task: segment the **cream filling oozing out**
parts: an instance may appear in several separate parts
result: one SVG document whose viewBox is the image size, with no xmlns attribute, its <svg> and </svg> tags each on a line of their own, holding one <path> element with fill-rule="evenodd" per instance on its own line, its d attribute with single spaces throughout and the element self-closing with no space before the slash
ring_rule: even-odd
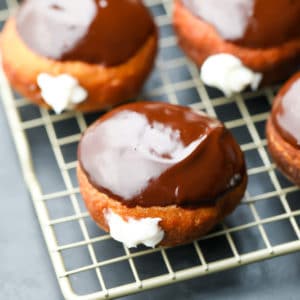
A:
<svg viewBox="0 0 300 300">
<path fill-rule="evenodd" d="M 41 91 L 41 95 L 45 102 L 54 110 L 56 114 L 60 114 L 67 109 L 73 109 L 78 104 L 82 102 L 87 98 L 88 94 L 86 90 L 82 87 L 80 85 L 77 79 L 67 74 L 62 74 L 57 76 L 53 76 L 46 73 L 40 73 L 37 78 L 37 83 Z"/>
<path fill-rule="evenodd" d="M 154 247 L 162 240 L 164 236 L 164 232 L 159 225 L 161 218 L 149 218 L 135 219 L 130 217 L 126 220 L 111 210 L 109 209 L 104 211 L 104 216 L 109 227 L 112 238 L 118 241 L 123 243 L 127 248 L 135 247 L 140 244 L 143 244 L 148 247 Z"/>
<path fill-rule="evenodd" d="M 226 96 L 230 96 L 235 93 L 243 91 L 246 87 L 250 86 L 252 90 L 256 90 L 258 87 L 263 77 L 261 73 L 255 72 L 243 65 L 240 59 L 230 54 L 221 53 L 214 55 L 210 56 L 206 59 L 201 68 L 201 79 L 206 85 L 214 87 L 220 89 Z"/>
</svg>

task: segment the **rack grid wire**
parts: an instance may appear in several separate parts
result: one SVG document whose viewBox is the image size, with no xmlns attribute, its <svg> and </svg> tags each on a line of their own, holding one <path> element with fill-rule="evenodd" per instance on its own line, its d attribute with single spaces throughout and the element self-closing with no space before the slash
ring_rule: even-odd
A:
<svg viewBox="0 0 300 300">
<path fill-rule="evenodd" d="M 187 60 L 177 46 L 171 23 L 172 0 L 146 0 L 145 2 L 152 12 L 160 29 L 160 52 L 155 69 L 140 95 L 140 99 L 155 99 L 172 103 L 186 105 L 203 111 L 222 120 L 231 131 L 241 145 L 248 165 L 249 183 L 246 194 L 242 202 L 232 215 L 228 217 L 209 234 L 188 245 L 171 248 L 163 248 L 149 249 L 141 246 L 135 249 L 128 249 L 121 244 L 113 240 L 92 222 L 83 204 L 76 179 L 76 149 L 81 133 L 100 115 L 69 112 L 57 115 L 34 106 L 12 91 L 2 71 L 0 73 L 0 85 L 3 103 L 19 157 L 25 180 L 30 192 L 61 290 L 66 299 L 102 299 L 122 296 L 231 268 L 300 250 L 300 233 L 299 228 L 300 214 L 299 191 L 277 171 L 267 152 L 264 129 L 273 97 L 278 87 L 265 88 L 255 92 L 247 92 L 226 99 L 220 92 L 202 85 L 197 67 Z M 0 21 L 1 25 L 18 4 L 16 0 L 7 0 L 6 4 L 1 0 Z"/>
</svg>

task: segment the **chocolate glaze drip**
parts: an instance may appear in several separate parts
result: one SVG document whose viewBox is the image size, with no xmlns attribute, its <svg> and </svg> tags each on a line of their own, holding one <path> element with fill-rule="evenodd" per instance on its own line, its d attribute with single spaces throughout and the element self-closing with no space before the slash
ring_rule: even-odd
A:
<svg viewBox="0 0 300 300">
<path fill-rule="evenodd" d="M 17 31 L 27 46 L 37 53 L 48 58 L 64 61 L 81 61 L 89 63 L 101 64 L 109 66 L 119 65 L 127 60 L 137 52 L 144 44 L 149 36 L 155 32 L 155 26 L 152 18 L 147 9 L 140 0 L 25 0 L 21 6 L 16 18 Z"/>
<path fill-rule="evenodd" d="M 245 173 L 244 159 L 239 147 L 229 132 L 220 122 L 205 115 L 197 113 L 188 108 L 167 104 L 151 102 L 141 102 L 120 107 L 107 114 L 88 129 L 82 138 L 79 147 L 79 163 L 94 187 L 129 206 L 139 205 L 144 207 L 155 206 L 163 206 L 175 204 L 185 206 L 205 205 L 214 203 L 218 198 L 240 182 Z"/>
<path fill-rule="evenodd" d="M 287 142 L 296 147 L 300 148 L 300 89 L 300 73 L 298 73 L 282 88 L 277 97 L 272 110 L 272 119 L 273 123 L 280 134 Z"/>
<path fill-rule="evenodd" d="M 300 13 L 300 1 L 296 0 L 229 0 L 225 1 L 215 0 L 181 0 L 190 11 L 197 16 L 212 24 L 223 38 L 231 41 L 237 44 L 247 47 L 270 47 L 279 45 L 292 39 L 300 37 L 300 29 L 299 25 Z"/>
</svg>

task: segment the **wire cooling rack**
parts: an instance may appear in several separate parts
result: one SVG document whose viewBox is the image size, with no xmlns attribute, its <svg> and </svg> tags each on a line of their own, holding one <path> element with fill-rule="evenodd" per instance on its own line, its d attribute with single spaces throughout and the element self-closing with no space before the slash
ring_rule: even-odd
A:
<svg viewBox="0 0 300 300">
<path fill-rule="evenodd" d="M 188 245 L 172 248 L 149 249 L 142 247 L 128 249 L 112 239 L 92 222 L 83 204 L 79 191 L 75 173 L 76 161 L 76 150 L 80 135 L 100 114 L 83 114 L 71 112 L 57 115 L 35 106 L 13 93 L 1 70 L 0 77 L 0 85 L 3 102 L 21 163 L 25 179 L 33 201 L 60 287 L 66 299 L 101 299 L 126 295 L 227 269 L 300 250 L 299 230 L 300 212 L 300 192 L 280 174 L 272 163 L 267 151 L 264 130 L 270 106 L 276 87 L 263 89 L 254 93 L 246 92 L 228 99 L 218 91 L 204 86 L 199 79 L 197 68 L 187 60 L 177 46 L 171 24 L 171 1 L 147 0 L 146 3 L 153 13 L 160 28 L 160 52 L 156 68 L 144 88 L 140 98 L 160 100 L 189 106 L 205 111 L 210 115 L 222 119 L 241 145 L 248 164 L 249 183 L 246 195 L 240 206 L 211 233 Z M 0 1 L 0 19 L 2 24 L 17 2 L 12 0 L 8 0 L 7 5 Z"/>
</svg>

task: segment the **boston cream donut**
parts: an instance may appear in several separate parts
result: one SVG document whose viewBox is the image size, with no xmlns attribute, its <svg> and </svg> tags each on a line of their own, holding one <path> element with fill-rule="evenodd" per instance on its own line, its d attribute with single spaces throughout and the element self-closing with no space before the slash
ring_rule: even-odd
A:
<svg viewBox="0 0 300 300">
<path fill-rule="evenodd" d="M 297 73 L 284 85 L 275 99 L 274 102 L 271 115 L 269 118 L 267 126 L 267 133 L 268 145 L 270 153 L 278 167 L 291 181 L 300 186 L 300 120 L 299 116 L 300 110 L 300 73 Z"/>
<path fill-rule="evenodd" d="M 300 29 L 299 25 L 300 13 L 300 1 L 276 0 L 230 0 L 226 1 L 212 0 L 175 0 L 173 23 L 181 46 L 188 56 L 200 66 L 208 59 L 210 72 L 217 74 L 218 68 L 226 68 L 230 70 L 226 75 L 235 77 L 230 81 L 239 81 L 233 88 L 234 93 L 236 88 L 242 90 L 246 85 L 250 85 L 254 90 L 258 85 L 261 79 L 263 83 L 272 83 L 286 78 L 294 72 L 300 63 Z M 228 54 L 239 60 L 239 63 L 229 58 Z M 240 71 L 242 65 L 248 71 Z M 214 86 L 219 87 L 220 84 L 214 82 Z M 231 70 L 239 74 L 232 75 Z M 206 75 L 202 78 L 205 82 Z M 207 80 L 209 85 L 211 80 Z M 259 74 L 262 78 L 257 77 Z"/>
<path fill-rule="evenodd" d="M 83 111 L 91 111 L 115 104 L 136 96 L 153 65 L 157 48 L 157 29 L 147 8 L 138 0 L 25 0 L 16 15 L 8 20 L 4 28 L 1 38 L 1 47 L 4 70 L 13 87 L 22 94 L 37 104 L 52 108 L 58 113 L 64 110 L 73 108 Z"/>
<path fill-rule="evenodd" d="M 106 114 L 87 129 L 80 142 L 78 153 L 79 158 L 78 176 L 81 193 L 91 215 L 98 225 L 111 234 L 113 238 L 132 248 L 140 243 L 150 247 L 160 245 L 176 245 L 192 241 L 210 230 L 237 206 L 244 194 L 247 181 L 244 158 L 239 146 L 226 128 L 218 121 L 188 108 L 156 102 L 142 102 L 122 106 Z"/>
</svg>

